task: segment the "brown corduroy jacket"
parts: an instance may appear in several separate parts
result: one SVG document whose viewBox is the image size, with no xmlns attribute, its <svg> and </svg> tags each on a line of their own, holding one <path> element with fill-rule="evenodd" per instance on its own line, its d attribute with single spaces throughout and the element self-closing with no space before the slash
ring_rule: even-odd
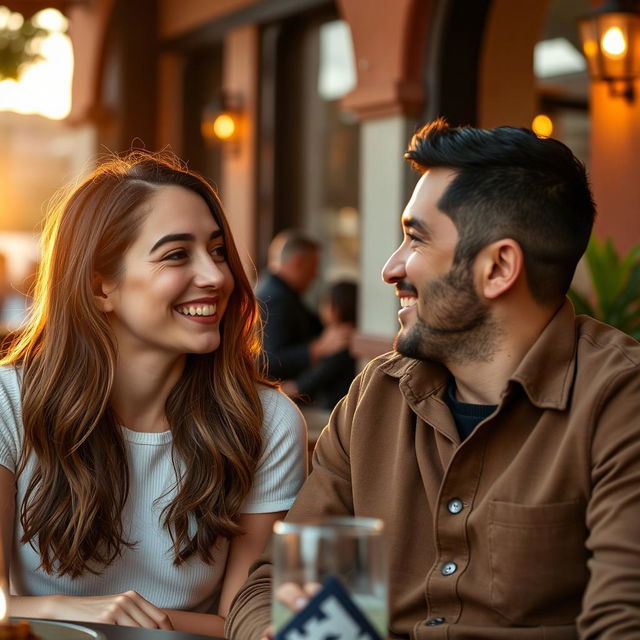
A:
<svg viewBox="0 0 640 640">
<path fill-rule="evenodd" d="M 567 301 L 546 327 L 509 380 L 496 411 L 482 422 L 462 444 L 444 397 L 449 372 L 441 366 L 392 354 L 374 360 L 355 381 L 348 396 L 338 405 L 314 452 L 313 470 L 288 516 L 292 520 L 323 514 L 352 514 L 384 519 L 390 548 L 390 635 L 420 639 L 479 640 L 640 639 L 640 344 L 618 331 L 584 316 L 577 317 Z M 265 556 L 236 598 L 227 621 L 227 635 L 233 640 L 256 640 L 269 621 L 270 567 Z"/>
</svg>

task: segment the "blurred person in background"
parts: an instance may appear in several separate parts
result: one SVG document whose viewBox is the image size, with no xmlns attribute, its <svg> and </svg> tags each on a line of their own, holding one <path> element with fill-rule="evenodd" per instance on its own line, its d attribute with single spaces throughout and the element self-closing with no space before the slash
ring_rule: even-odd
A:
<svg viewBox="0 0 640 640">
<path fill-rule="evenodd" d="M 309 403 L 313 406 L 330 411 L 347 392 L 356 372 L 356 362 L 348 348 L 344 349 L 321 359 L 315 365 L 304 371 L 294 380 L 285 381 L 282 388 L 287 394 L 304 404 Z M 320 305 L 320 317 L 324 328 L 348 326 L 351 330 L 355 330 L 357 323 L 357 286 L 354 282 L 340 281 L 329 286 L 323 295 Z"/>
<path fill-rule="evenodd" d="M 348 346 L 353 329 L 347 322 L 324 328 L 317 314 L 309 309 L 302 299 L 302 295 L 317 277 L 320 249 L 318 243 L 299 231 L 285 230 L 275 236 L 269 246 L 267 273 L 258 284 L 256 295 L 259 301 L 264 325 L 264 349 L 268 378 L 281 380 L 294 379 L 322 359 L 344 350 Z"/>
<path fill-rule="evenodd" d="M 103 164 L 50 213 L 45 230 L 45 252 L 36 287 L 34 311 L 0 367 L 0 533 L 10 587 L 9 610 L 13 616 L 99 622 L 162 629 L 175 629 L 220 636 L 230 602 L 269 537 L 273 523 L 287 511 L 305 477 L 305 422 L 294 404 L 257 373 L 260 351 L 257 302 L 244 272 L 218 196 L 206 181 L 183 168 L 174 157 L 137 152 Z"/>
</svg>

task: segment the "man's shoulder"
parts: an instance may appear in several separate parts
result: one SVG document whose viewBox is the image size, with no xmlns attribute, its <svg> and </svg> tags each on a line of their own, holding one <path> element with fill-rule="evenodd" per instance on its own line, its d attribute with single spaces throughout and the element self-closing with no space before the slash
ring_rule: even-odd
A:
<svg viewBox="0 0 640 640">
<path fill-rule="evenodd" d="M 640 343 L 630 336 L 616 328 L 585 315 L 576 316 L 577 352 L 577 364 L 578 368 L 597 363 L 611 371 L 617 369 L 621 371 L 626 369 L 640 371 Z"/>
</svg>

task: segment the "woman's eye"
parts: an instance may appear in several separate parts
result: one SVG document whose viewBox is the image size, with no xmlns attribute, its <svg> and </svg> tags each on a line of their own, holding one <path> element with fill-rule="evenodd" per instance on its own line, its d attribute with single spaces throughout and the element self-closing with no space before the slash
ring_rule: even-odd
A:
<svg viewBox="0 0 640 640">
<path fill-rule="evenodd" d="M 166 255 L 163 259 L 163 260 L 170 261 L 179 261 L 184 259 L 187 257 L 187 253 L 183 250 L 177 250 Z"/>
<path fill-rule="evenodd" d="M 226 260 L 227 255 L 226 253 L 226 249 L 223 245 L 219 245 L 212 249 L 211 252 L 212 257 L 217 261 L 222 261 Z"/>
</svg>

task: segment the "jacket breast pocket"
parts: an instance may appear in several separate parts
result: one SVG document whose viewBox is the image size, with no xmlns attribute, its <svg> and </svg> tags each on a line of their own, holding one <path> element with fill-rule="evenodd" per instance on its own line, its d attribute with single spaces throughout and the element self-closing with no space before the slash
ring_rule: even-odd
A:
<svg viewBox="0 0 640 640">
<path fill-rule="evenodd" d="M 567 502 L 530 505 L 493 501 L 489 503 L 489 541 L 491 576 L 491 607 L 512 623 L 525 625 L 546 624 L 568 624 L 574 622 L 580 610 L 582 596 L 588 580 L 586 539 L 585 508 L 581 500 Z"/>
</svg>

